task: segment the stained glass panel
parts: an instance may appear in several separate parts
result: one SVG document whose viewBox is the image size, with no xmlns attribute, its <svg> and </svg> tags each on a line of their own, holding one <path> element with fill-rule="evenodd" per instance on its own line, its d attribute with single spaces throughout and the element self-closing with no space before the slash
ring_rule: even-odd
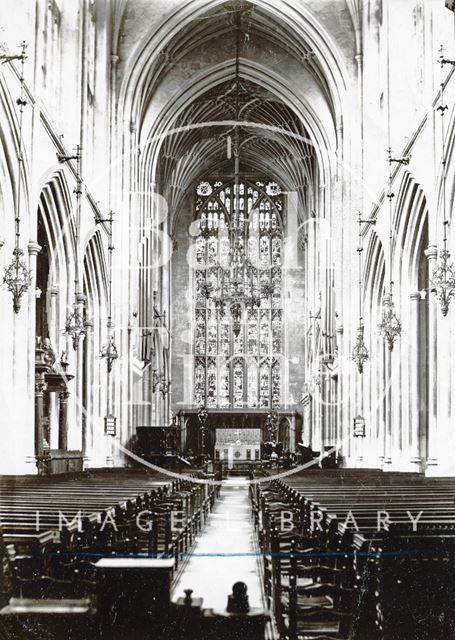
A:
<svg viewBox="0 0 455 640">
<path fill-rule="evenodd" d="M 281 265 L 281 240 L 278 236 L 274 236 L 272 239 L 272 265 L 277 266 Z M 275 223 L 276 225 L 276 221 L 275 219 Z"/>
<path fill-rule="evenodd" d="M 270 322 L 269 317 L 270 315 L 268 311 L 260 311 L 260 326 L 259 330 L 260 334 L 260 355 L 268 355 L 269 351 L 270 329 Z"/>
<path fill-rule="evenodd" d="M 217 264 L 218 258 L 218 239 L 213 235 L 209 237 L 207 245 L 207 263 L 209 266 Z"/>
<path fill-rule="evenodd" d="M 216 311 L 214 310 L 207 310 L 207 355 L 217 355 L 217 347 L 218 343 Z"/>
<path fill-rule="evenodd" d="M 270 240 L 269 235 L 261 234 L 260 239 L 260 264 L 261 268 L 266 268 L 270 266 Z"/>
<path fill-rule="evenodd" d="M 281 372 L 280 363 L 279 359 L 275 358 L 274 357 L 272 365 L 272 407 L 277 407 L 280 403 L 280 388 Z"/>
<path fill-rule="evenodd" d="M 253 359 L 249 359 L 248 364 L 248 407 L 255 408 L 258 406 L 258 368 Z"/>
<path fill-rule="evenodd" d="M 239 332 L 237 334 L 234 330 L 233 335 L 233 354 L 236 355 L 242 355 L 244 352 L 244 327 L 241 327 Z"/>
<path fill-rule="evenodd" d="M 260 407 L 270 407 L 270 363 L 268 359 L 262 361 L 260 368 Z"/>
<path fill-rule="evenodd" d="M 244 401 L 244 371 L 243 360 L 239 359 L 234 360 L 233 373 L 233 391 L 234 407 L 239 408 L 243 407 Z"/>
<path fill-rule="evenodd" d="M 214 361 L 208 361 L 207 368 L 207 382 L 206 405 L 208 407 L 213 408 L 217 406 L 217 369 L 216 365 Z"/>
<path fill-rule="evenodd" d="M 226 317 L 222 317 L 221 322 L 219 326 L 219 354 L 225 356 L 230 356 L 230 331 L 229 322 Z"/>
<path fill-rule="evenodd" d="M 247 350 L 249 355 L 257 355 L 258 343 L 258 324 L 257 311 L 251 309 L 248 313 L 248 325 L 247 329 L 248 333 L 248 348 Z"/>
<path fill-rule="evenodd" d="M 196 358 L 195 365 L 195 382 L 194 389 L 195 401 L 198 403 L 205 395 L 205 359 L 201 358 Z"/>
<path fill-rule="evenodd" d="M 272 182 L 257 181 L 253 184 L 240 182 L 237 196 L 234 184 L 225 185 L 218 181 L 204 183 L 204 188 L 199 189 L 197 203 L 197 216 L 201 233 L 195 240 L 194 300 L 195 304 L 194 353 L 194 397 L 205 400 L 207 407 L 270 407 L 280 402 L 281 360 L 275 356 L 282 355 L 282 232 L 280 210 L 275 204 L 281 189 L 268 195 L 264 192 L 265 185 Z M 234 255 L 238 266 L 236 276 L 232 270 Z M 262 359 L 260 366 L 255 358 L 260 355 Z M 229 293 L 233 287 L 238 287 L 235 294 Z M 233 211 L 237 201 L 238 209 Z"/>
<path fill-rule="evenodd" d="M 281 310 L 277 310 L 272 312 L 272 350 L 273 354 L 277 354 L 281 353 L 282 341 L 281 335 L 282 329 L 282 314 Z"/>
<path fill-rule="evenodd" d="M 197 355 L 201 355 L 205 354 L 205 332 L 206 328 L 205 317 L 205 311 L 199 311 L 199 309 L 196 313 L 196 322 L 195 345 L 195 352 Z"/>
<path fill-rule="evenodd" d="M 229 367 L 225 359 L 221 359 L 219 367 L 219 388 L 218 392 L 219 396 L 219 406 L 225 408 L 229 407 Z"/>
<path fill-rule="evenodd" d="M 198 236 L 196 242 L 196 264 L 199 265 L 204 265 L 205 263 L 205 240 L 202 236 Z"/>
</svg>

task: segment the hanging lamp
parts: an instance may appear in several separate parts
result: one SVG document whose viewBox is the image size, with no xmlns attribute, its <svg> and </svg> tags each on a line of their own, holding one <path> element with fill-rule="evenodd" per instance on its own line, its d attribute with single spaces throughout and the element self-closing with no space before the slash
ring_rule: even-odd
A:
<svg viewBox="0 0 455 640">
<path fill-rule="evenodd" d="M 81 340 L 86 336 L 86 325 L 84 307 L 84 296 L 80 290 L 79 265 L 79 239 L 81 220 L 81 200 L 82 190 L 81 167 L 81 148 L 78 144 L 75 156 L 61 156 L 61 162 L 76 159 L 77 163 L 76 178 L 76 187 L 75 191 L 76 197 L 76 215 L 75 238 L 75 300 L 67 316 L 65 324 L 65 334 L 71 338 L 74 351 L 78 350 Z"/>
<path fill-rule="evenodd" d="M 214 300 L 217 309 L 222 311 L 229 305 L 234 335 L 238 337 L 241 331 L 244 309 L 256 309 L 260 307 L 262 297 L 270 295 L 266 292 L 262 293 L 254 280 L 254 267 L 251 261 L 245 254 L 245 249 L 242 237 L 247 220 L 245 220 L 244 213 L 240 208 L 240 138 L 239 134 L 240 112 L 240 40 L 241 16 L 237 11 L 236 20 L 236 47 L 234 93 L 235 102 L 234 107 L 235 111 L 234 140 L 228 135 L 228 158 L 234 157 L 234 197 L 233 214 L 229 227 L 230 241 L 229 262 L 228 267 L 221 267 L 221 281 L 220 286 L 216 291 L 209 282 L 202 286 L 202 294 Z"/>
<path fill-rule="evenodd" d="M 439 253 L 439 260 L 433 273 L 430 279 L 430 291 L 434 293 L 440 305 L 442 314 L 445 318 L 448 312 L 451 300 L 455 295 L 455 273 L 453 264 L 450 260 L 450 253 L 447 247 L 447 227 L 449 223 L 447 218 L 446 195 L 446 157 L 445 134 L 445 124 L 444 119 L 445 113 L 448 108 L 444 100 L 444 89 L 443 66 L 450 61 L 444 59 L 443 54 L 443 48 L 441 44 L 440 53 L 441 79 L 440 104 L 437 108 L 441 116 L 441 161 L 442 183 L 443 227 L 443 248 Z"/>
<path fill-rule="evenodd" d="M 114 250 L 113 241 L 113 212 L 110 210 L 109 218 L 105 221 L 109 223 L 108 265 L 109 280 L 108 287 L 108 307 L 107 330 L 107 341 L 105 345 L 101 350 L 101 358 L 105 359 L 108 373 L 112 371 L 113 364 L 118 357 L 118 351 L 116 345 L 113 331 L 112 312 L 112 255 Z"/>
<path fill-rule="evenodd" d="M 13 308 L 16 315 L 21 307 L 22 297 L 28 290 L 31 284 L 31 272 L 28 268 L 23 257 L 24 253 L 20 246 L 20 227 L 21 205 L 21 190 L 23 167 L 23 147 L 22 142 L 23 112 L 27 102 L 25 98 L 24 76 L 25 54 L 27 43 L 21 42 L 21 53 L 17 55 L 11 56 L 2 55 L 0 57 L 4 62 L 16 59 L 20 60 L 21 64 L 20 75 L 20 96 L 16 102 L 19 107 L 18 153 L 18 172 L 16 194 L 15 235 L 15 242 L 13 252 L 13 260 L 5 270 L 3 282 L 11 293 L 13 297 Z"/>
<path fill-rule="evenodd" d="M 363 259 L 362 261 L 363 248 L 361 228 L 362 223 L 361 214 L 359 211 L 358 218 L 358 249 L 357 247 L 359 265 L 358 298 L 359 322 L 357 332 L 356 342 L 352 354 L 352 358 L 356 365 L 360 374 L 364 373 L 363 372 L 364 363 L 369 359 L 369 354 L 364 341 L 364 329 L 362 307 L 363 285 Z"/>
<path fill-rule="evenodd" d="M 403 164 L 409 164 L 409 158 L 400 158 L 396 159 L 392 158 L 391 149 L 389 145 L 388 152 L 389 175 L 388 180 L 388 190 L 387 197 L 389 201 L 389 239 L 388 254 L 389 290 L 383 299 L 383 306 L 381 320 L 379 324 L 379 329 L 385 338 L 389 351 L 393 351 L 394 342 L 401 334 L 402 328 L 401 323 L 395 311 L 393 299 L 393 286 L 394 284 L 392 274 L 393 246 L 393 240 L 392 225 L 393 219 L 392 202 L 395 195 L 392 189 L 392 162 L 397 162 Z M 389 137 L 390 135 L 390 127 L 389 129 Z"/>
</svg>

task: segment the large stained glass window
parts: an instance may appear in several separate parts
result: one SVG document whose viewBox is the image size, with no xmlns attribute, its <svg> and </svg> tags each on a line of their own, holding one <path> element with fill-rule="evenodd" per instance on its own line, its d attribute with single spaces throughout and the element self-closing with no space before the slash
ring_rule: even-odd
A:
<svg viewBox="0 0 455 640">
<path fill-rule="evenodd" d="M 258 180 L 254 182 L 203 182 L 198 185 L 196 193 L 196 234 L 193 250 L 194 316 L 194 403 L 205 403 L 208 408 L 277 408 L 281 398 L 282 340 L 282 301 L 283 207 L 281 191 L 277 184 Z"/>
</svg>

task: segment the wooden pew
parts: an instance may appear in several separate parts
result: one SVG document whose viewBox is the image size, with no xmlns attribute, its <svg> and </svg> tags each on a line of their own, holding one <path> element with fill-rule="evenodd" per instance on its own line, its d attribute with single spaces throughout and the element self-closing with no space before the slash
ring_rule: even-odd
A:
<svg viewBox="0 0 455 640">
<path fill-rule="evenodd" d="M 0 477 L 1 511 L 5 542 L 15 547 L 14 569 L 18 596 L 25 585 L 29 591 L 34 578 L 38 588 L 38 578 L 55 576 L 53 565 L 59 566 L 64 558 L 66 566 L 78 571 L 78 564 L 110 554 L 115 555 L 174 555 L 177 560 L 190 549 L 207 516 L 215 497 L 215 488 L 180 480 L 170 480 L 163 475 L 133 470 L 121 470 L 117 472 L 93 472 L 65 478 L 7 477 Z M 143 517 L 150 520 L 150 530 L 142 530 L 138 525 Z M 61 511 L 70 523 L 62 526 Z M 81 516 L 71 522 L 77 512 Z M 179 525 L 171 527 L 173 519 Z"/>
<path fill-rule="evenodd" d="M 410 595 L 426 576 L 437 596 L 429 597 L 430 609 L 425 637 L 449 638 L 454 627 L 454 615 L 445 613 L 441 588 L 437 588 L 438 575 L 443 575 L 447 591 L 451 592 L 455 580 L 449 572 L 442 569 L 455 558 L 455 479 L 428 479 L 416 474 L 369 474 L 360 470 L 328 470 L 323 472 L 303 473 L 270 484 L 262 494 L 262 505 L 259 488 L 251 495 L 258 528 L 277 524 L 281 511 L 289 510 L 296 516 L 295 547 L 290 563 L 272 561 L 268 575 L 269 589 L 279 601 L 274 603 L 282 637 L 293 639 L 305 633 L 305 637 L 367 638 L 407 640 L 415 635 L 415 629 L 403 613 L 407 606 L 417 615 L 425 599 Z M 316 603 L 309 595 L 315 588 L 313 583 L 320 583 L 328 593 L 331 580 L 320 575 L 324 553 L 328 559 L 325 575 L 332 576 L 332 602 L 348 602 L 341 593 L 354 594 L 350 607 L 360 607 L 361 615 L 355 617 L 344 606 L 329 610 L 322 602 Z M 284 534 L 276 533 L 275 537 L 263 532 L 261 539 L 264 545 L 271 541 L 275 545 L 273 551 L 280 553 L 286 550 Z M 387 528 L 377 529 L 377 511 L 387 511 L 393 523 Z M 336 586 L 335 578 L 339 566 L 349 578 L 346 584 Z M 416 515 L 423 511 L 415 532 L 407 511 Z M 305 557 L 305 545 L 309 550 L 315 561 Z M 356 527 L 351 526 L 354 514 Z M 311 580 L 305 586 L 303 579 Z"/>
<path fill-rule="evenodd" d="M 69 629 L 79 615 L 89 624 L 99 598 L 99 578 L 94 567 L 98 559 L 108 557 L 121 562 L 136 559 L 146 562 L 150 556 L 177 564 L 181 557 L 189 552 L 213 505 L 217 491 L 216 485 L 208 486 L 181 479 L 172 481 L 164 475 L 141 470 L 111 470 L 56 477 L 0 476 L 0 517 L 3 529 L 1 538 L 7 560 L 11 588 L 4 599 L 0 629 L 21 620 L 35 621 L 38 637 L 46 637 L 45 630 L 53 624 L 48 612 L 53 611 L 61 622 L 56 625 L 60 632 L 55 638 L 65 637 L 61 628 Z M 150 530 L 141 530 L 138 525 L 139 518 L 150 519 Z M 75 638 L 93 637 L 93 633 L 86 630 Z M 81 630 L 85 625 L 77 622 L 76 626 Z"/>
</svg>

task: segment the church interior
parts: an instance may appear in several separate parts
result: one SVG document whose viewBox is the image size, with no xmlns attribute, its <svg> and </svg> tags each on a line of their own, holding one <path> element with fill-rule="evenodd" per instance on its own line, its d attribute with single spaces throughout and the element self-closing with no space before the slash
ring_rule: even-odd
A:
<svg viewBox="0 0 455 640">
<path fill-rule="evenodd" d="M 0 520 L 0 640 L 142 640 L 160 638 L 311 640 L 449 640 L 454 637 L 455 489 L 455 235 L 450 225 L 455 201 L 455 2 L 451 0 L 2 0 L 0 8 L 0 331 L 1 377 Z"/>
</svg>

